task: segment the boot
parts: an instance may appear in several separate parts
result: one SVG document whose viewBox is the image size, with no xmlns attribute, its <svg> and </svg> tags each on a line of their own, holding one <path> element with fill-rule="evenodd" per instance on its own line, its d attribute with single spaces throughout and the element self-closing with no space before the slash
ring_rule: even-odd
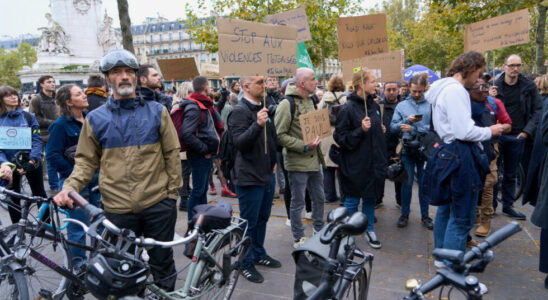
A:
<svg viewBox="0 0 548 300">
<path fill-rule="evenodd" d="M 226 197 L 235 198 L 238 196 L 228 188 L 227 184 L 225 184 L 224 183 L 223 188 L 221 192 L 221 195 Z"/>
<path fill-rule="evenodd" d="M 217 194 L 214 182 L 211 179 L 210 183 L 210 187 L 209 194 L 211 195 L 215 195 Z"/>
<path fill-rule="evenodd" d="M 483 237 L 487 237 L 490 232 L 490 218 L 488 217 L 483 217 L 482 216 L 480 225 L 477 229 L 475 233 L 476 236 Z"/>
</svg>

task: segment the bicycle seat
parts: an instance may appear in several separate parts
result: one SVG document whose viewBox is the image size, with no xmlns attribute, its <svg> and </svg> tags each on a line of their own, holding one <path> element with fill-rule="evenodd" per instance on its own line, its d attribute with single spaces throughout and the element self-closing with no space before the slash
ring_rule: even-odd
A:
<svg viewBox="0 0 548 300">
<path fill-rule="evenodd" d="M 438 248 L 433 250 L 433 256 L 438 260 L 446 260 L 452 263 L 453 264 L 457 264 L 457 265 L 462 263 L 464 258 L 464 254 L 463 252 L 459 250 L 455 250 Z"/>
<path fill-rule="evenodd" d="M 206 204 L 198 205 L 193 208 L 193 213 L 194 213 L 191 224 L 190 223 L 189 228 L 192 228 L 200 215 L 204 215 L 204 221 L 200 229 L 202 231 L 207 233 L 213 230 L 218 229 L 223 229 L 227 227 L 231 224 L 232 216 L 232 209 L 230 204 L 224 202 L 220 202 L 214 205 Z"/>
<path fill-rule="evenodd" d="M 348 212 L 347 208 L 343 207 L 339 207 L 335 209 L 331 211 L 330 211 L 327 217 L 327 222 L 330 223 L 334 221 L 336 222 L 340 221 L 346 217 L 348 216 Z"/>
</svg>

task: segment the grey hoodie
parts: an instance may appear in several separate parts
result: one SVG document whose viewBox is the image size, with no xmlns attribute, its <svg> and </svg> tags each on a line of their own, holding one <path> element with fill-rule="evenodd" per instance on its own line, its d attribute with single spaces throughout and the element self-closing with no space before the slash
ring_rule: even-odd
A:
<svg viewBox="0 0 548 300">
<path fill-rule="evenodd" d="M 461 83 L 452 77 L 448 77 L 437 81 L 432 84 L 425 97 L 432 105 L 432 117 L 435 130 L 445 143 L 450 143 L 456 140 L 478 142 L 491 139 L 491 130 L 488 128 L 476 127 L 471 115 L 471 107 L 469 94 Z"/>
</svg>

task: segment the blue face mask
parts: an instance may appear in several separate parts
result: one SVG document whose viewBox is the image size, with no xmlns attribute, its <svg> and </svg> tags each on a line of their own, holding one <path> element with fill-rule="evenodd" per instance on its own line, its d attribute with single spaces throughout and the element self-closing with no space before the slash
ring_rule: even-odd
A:
<svg viewBox="0 0 548 300">
<path fill-rule="evenodd" d="M 479 102 L 471 101 L 471 107 L 472 115 L 475 116 L 480 116 L 483 112 L 485 109 L 485 103 L 483 102 Z"/>
</svg>

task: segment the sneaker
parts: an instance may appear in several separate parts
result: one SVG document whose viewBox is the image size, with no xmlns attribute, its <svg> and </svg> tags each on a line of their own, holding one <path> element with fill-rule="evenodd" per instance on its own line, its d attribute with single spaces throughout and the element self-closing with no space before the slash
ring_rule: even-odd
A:
<svg viewBox="0 0 548 300">
<path fill-rule="evenodd" d="M 445 263 L 443 261 L 435 260 L 434 261 L 434 266 L 438 268 L 441 268 L 446 267 Z"/>
<path fill-rule="evenodd" d="M 378 240 L 375 233 L 372 231 L 368 231 L 370 232 L 366 232 L 365 236 L 367 239 L 370 246 L 375 249 L 380 249 L 382 246 L 380 242 Z"/>
<path fill-rule="evenodd" d="M 209 194 L 212 195 L 217 195 L 216 189 L 214 185 L 211 185 L 210 187 Z"/>
<path fill-rule="evenodd" d="M 306 212 L 304 216 L 305 219 L 311 220 L 312 218 L 312 212 Z"/>
<path fill-rule="evenodd" d="M 286 219 L 285 224 L 286 226 L 291 227 L 291 220 L 290 219 Z"/>
<path fill-rule="evenodd" d="M 398 218 L 397 227 L 402 228 L 406 227 L 408 224 L 408 215 L 401 215 L 399 219 Z"/>
<path fill-rule="evenodd" d="M 302 237 L 298 239 L 295 239 L 294 242 L 293 247 L 296 249 L 303 245 L 307 240 L 307 238 L 306 237 Z"/>
<path fill-rule="evenodd" d="M 270 268 L 280 268 L 281 266 L 281 262 L 272 258 L 273 257 L 268 256 L 265 258 L 255 262 L 256 265 L 260 265 L 263 266 Z"/>
<path fill-rule="evenodd" d="M 230 190 L 226 184 L 222 186 L 224 187 L 223 188 L 221 192 L 221 195 L 225 197 L 235 198 L 238 196 L 235 193 Z"/>
<path fill-rule="evenodd" d="M 434 227 L 432 219 L 429 217 L 422 217 L 421 220 L 422 224 L 425 228 L 429 230 L 433 230 L 433 226 Z"/>
<path fill-rule="evenodd" d="M 514 208 L 510 207 L 504 207 L 503 210 L 502 210 L 504 214 L 516 220 L 526 220 L 526 216 L 523 214 L 515 210 Z"/>
<path fill-rule="evenodd" d="M 478 282 L 478 284 L 480 288 L 480 294 L 483 295 L 487 294 L 488 293 L 488 289 L 486 285 L 480 282 L 479 284 Z"/>
<path fill-rule="evenodd" d="M 252 264 L 244 268 L 242 268 L 241 272 L 242 276 L 248 280 L 248 281 L 256 283 L 262 283 L 264 280 L 263 276 L 258 272 L 253 264 Z"/>
</svg>

